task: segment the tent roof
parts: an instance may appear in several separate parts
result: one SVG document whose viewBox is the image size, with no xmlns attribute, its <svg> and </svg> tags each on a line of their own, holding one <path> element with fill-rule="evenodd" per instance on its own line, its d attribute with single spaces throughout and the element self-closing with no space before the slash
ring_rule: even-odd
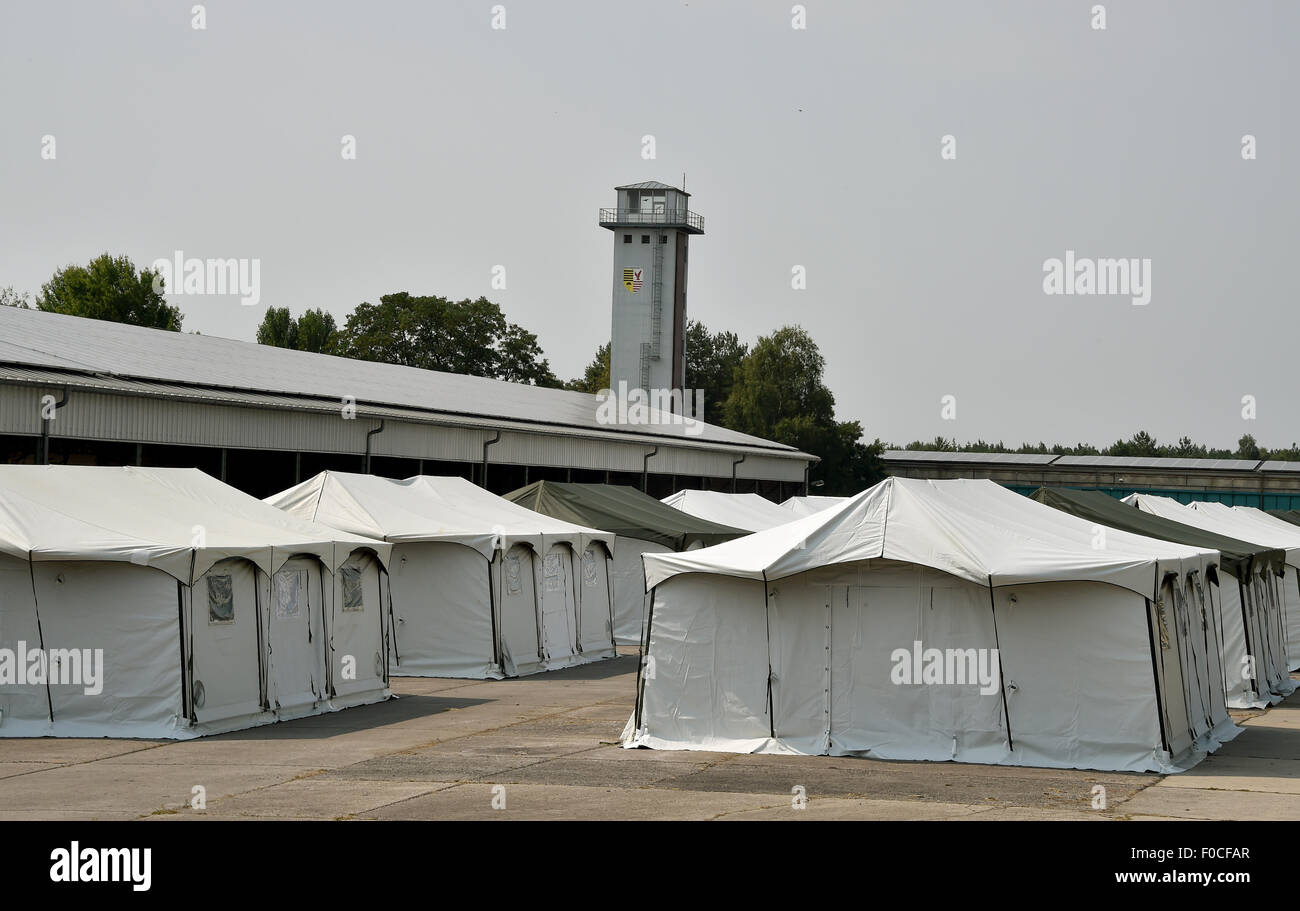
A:
<svg viewBox="0 0 1300 911">
<path fill-rule="evenodd" d="M 1221 504 L 1200 503 L 1195 507 L 1182 504 L 1169 497 L 1135 493 L 1123 499 L 1124 503 L 1138 506 L 1143 511 L 1252 543 L 1258 547 L 1282 549 L 1285 553 L 1285 562 L 1300 567 L 1300 536 L 1287 536 L 1284 531 L 1262 528 L 1251 519 Z M 1205 507 L 1221 507 L 1221 509 L 1209 509 Z"/>
<path fill-rule="evenodd" d="M 790 511 L 754 493 L 737 494 L 700 490 L 684 490 L 665 498 L 661 501 L 676 509 L 696 517 L 749 531 L 765 530 L 791 521 L 792 515 Z"/>
<path fill-rule="evenodd" d="M 490 560 L 493 552 L 521 542 L 543 551 L 549 542 L 567 542 L 581 550 L 593 541 L 601 542 L 612 554 L 614 534 L 543 515 L 495 495 L 460 477 L 415 476 L 402 480 L 352 473 L 325 471 L 296 486 L 267 498 L 266 502 L 292 513 L 333 527 L 395 543 L 443 541 L 471 546 Z"/>
<path fill-rule="evenodd" d="M 1288 523 L 1254 507 L 1246 506 L 1230 506 L 1215 502 L 1197 502 L 1191 505 L 1197 512 L 1224 519 L 1233 523 L 1233 528 L 1239 528 L 1242 536 L 1258 542 L 1266 546 L 1284 549 L 1291 565 L 1300 567 L 1300 530 Z"/>
<path fill-rule="evenodd" d="M 1284 552 L 1218 533 L 1209 529 L 1172 520 L 1125 504 L 1101 491 L 1042 487 L 1031 496 L 1036 501 L 1098 524 L 1168 541 L 1217 550 L 1221 554 L 1220 564 L 1225 571 L 1237 578 L 1249 576 L 1253 565 L 1265 564 L 1279 570 L 1285 559 Z"/>
<path fill-rule="evenodd" d="M 1289 509 L 1291 510 L 1268 510 L 1267 513 L 1271 516 L 1285 521 L 1293 525 L 1300 526 L 1300 510 Z"/>
<path fill-rule="evenodd" d="M 607 484 L 565 483 L 544 480 L 538 481 L 505 495 L 505 499 L 548 516 L 605 530 L 621 536 L 654 542 L 678 550 L 683 550 L 697 542 L 707 546 L 736 538 L 750 533 L 744 530 L 708 521 L 673 508 L 633 487 Z"/>
<path fill-rule="evenodd" d="M 798 516 L 806 516 L 841 503 L 845 501 L 848 497 L 824 496 L 792 496 L 779 505 Z"/>
<path fill-rule="evenodd" d="M 927 566 L 979 584 L 997 586 L 1054 581 L 1095 581 L 1117 585 L 1151 598 L 1158 583 L 1159 561 L 1153 556 L 1097 549 L 1067 541 L 1065 535 L 1026 526 L 1022 509 L 997 504 L 1000 494 L 990 493 L 978 502 L 961 494 L 960 488 L 940 488 L 940 482 L 892 477 L 835 507 L 714 547 L 684 553 L 648 554 L 643 558 L 649 588 L 681 573 L 707 573 L 754 579 L 779 579 L 819 567 L 887 559 Z"/>
<path fill-rule="evenodd" d="M 385 544 L 286 515 L 196 469 L 123 467 L 0 465 L 0 552 L 35 561 L 71 560 L 128 562 L 157 568 L 190 584 L 220 560 L 231 557 L 247 558 L 272 573 L 294 554 L 316 555 L 333 571 L 357 548 L 371 549 L 386 563 L 391 549 Z"/>
<path fill-rule="evenodd" d="M 938 490 L 961 500 L 964 505 L 997 517 L 998 521 L 1013 521 L 1017 528 L 1048 540 L 1054 540 L 1068 547 L 1084 546 L 1111 554 L 1119 554 L 1157 559 L 1161 573 L 1174 572 L 1181 577 L 1195 570 L 1203 573 L 1220 562 L 1219 552 L 1212 548 L 1194 546 L 1112 528 L 1099 537 L 1097 524 L 1046 506 L 990 480 L 951 479 L 932 481 Z"/>
</svg>

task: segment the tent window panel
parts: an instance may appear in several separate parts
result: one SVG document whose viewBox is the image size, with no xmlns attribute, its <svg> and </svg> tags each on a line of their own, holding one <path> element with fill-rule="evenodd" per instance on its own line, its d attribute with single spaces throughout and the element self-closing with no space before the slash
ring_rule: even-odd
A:
<svg viewBox="0 0 1300 911">
<path fill-rule="evenodd" d="M 544 559 L 544 569 L 545 591 L 550 592 L 562 591 L 564 587 L 563 578 L 563 571 L 560 554 L 550 553 Z"/>
<path fill-rule="evenodd" d="M 282 570 L 274 576 L 274 597 L 277 620 L 293 620 L 302 617 L 302 599 L 305 591 L 307 574 L 305 570 Z"/>
<path fill-rule="evenodd" d="M 582 565 L 583 586 L 590 587 L 595 587 L 597 584 L 597 567 L 596 556 L 592 548 L 588 548 L 583 552 Z"/>
<path fill-rule="evenodd" d="M 209 616 L 209 625 L 232 625 L 235 620 L 233 608 L 233 588 L 232 577 L 228 574 L 208 575 L 207 581 Z"/>
<path fill-rule="evenodd" d="M 506 586 L 508 594 L 516 595 L 522 593 L 521 564 L 519 556 L 511 556 L 506 558 L 505 562 L 506 578 Z"/>
<path fill-rule="evenodd" d="M 355 612 L 364 611 L 362 584 L 362 573 L 360 568 L 344 566 L 341 570 L 342 602 L 342 610 Z"/>
</svg>

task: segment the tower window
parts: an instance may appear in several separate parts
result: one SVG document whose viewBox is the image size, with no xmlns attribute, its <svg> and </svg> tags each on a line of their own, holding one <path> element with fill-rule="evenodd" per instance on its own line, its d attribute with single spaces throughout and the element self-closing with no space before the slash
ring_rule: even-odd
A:
<svg viewBox="0 0 1300 911">
<path fill-rule="evenodd" d="M 623 238 L 623 243 L 632 243 L 632 234 L 625 234 Z"/>
<path fill-rule="evenodd" d="M 649 244 L 650 240 L 650 235 L 641 235 L 641 244 Z"/>
</svg>

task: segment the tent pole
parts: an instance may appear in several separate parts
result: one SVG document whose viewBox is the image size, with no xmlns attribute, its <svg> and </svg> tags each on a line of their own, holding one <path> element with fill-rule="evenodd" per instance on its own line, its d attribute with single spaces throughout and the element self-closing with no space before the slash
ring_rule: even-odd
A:
<svg viewBox="0 0 1300 911">
<path fill-rule="evenodd" d="M 193 681 L 194 630 L 193 615 L 193 588 L 195 581 L 195 569 L 197 549 L 192 547 L 189 577 L 190 603 L 190 621 L 187 628 L 189 644 L 185 677 L 189 682 L 191 689 Z M 189 701 L 190 709 L 189 719 L 192 724 L 197 724 L 197 716 L 191 692 Z M 256 566 L 254 566 L 255 595 L 259 594 L 256 584 Z M 259 615 L 259 637 L 261 620 Z M 261 656 L 259 652 L 259 665 L 260 667 Z"/>
<path fill-rule="evenodd" d="M 388 577 L 388 597 L 389 635 L 391 638 L 391 653 L 400 668 L 400 654 L 396 640 L 396 629 L 392 603 L 392 590 L 391 575 L 386 574 Z M 385 655 L 386 667 L 388 659 L 388 651 L 386 648 Z"/>
<path fill-rule="evenodd" d="M 264 711 L 269 711 L 267 674 L 265 657 L 265 646 L 261 619 L 262 615 L 260 581 L 258 577 L 261 570 L 253 563 L 255 606 L 257 621 L 256 625 L 259 673 L 259 706 Z"/>
<path fill-rule="evenodd" d="M 996 607 L 992 574 L 988 578 L 988 585 L 995 638 L 995 647 L 998 651 L 999 659 L 998 663 L 999 671 L 999 679 L 1003 709 L 1007 727 L 1008 751 L 1014 753 L 1014 744 L 1009 715 L 1009 708 L 1006 693 L 1004 668 L 1001 658 L 1000 642 L 996 619 Z"/>
<path fill-rule="evenodd" d="M 762 574 L 764 593 L 765 616 L 767 643 L 767 662 L 768 666 L 767 681 L 767 695 L 769 718 L 769 731 L 771 739 L 776 740 L 774 717 L 774 705 L 772 687 L 772 671 L 770 625 L 770 612 L 768 583 L 765 570 Z"/>
<path fill-rule="evenodd" d="M 494 549 L 493 558 L 487 558 L 487 565 L 491 626 L 491 631 L 493 646 L 493 662 L 499 669 L 502 663 L 498 630 L 495 588 L 492 571 L 492 564 L 497 552 Z M 390 583 L 390 604 L 391 602 L 391 581 Z"/>
<path fill-rule="evenodd" d="M 181 664 L 180 669 L 180 675 L 182 703 L 182 716 L 188 718 L 189 714 L 188 701 L 188 689 L 186 679 L 185 631 L 184 614 L 184 585 L 178 578 L 177 583 L 179 652 Z"/>
<path fill-rule="evenodd" d="M 1213 581 L 1209 579 L 1207 573 L 1206 586 L 1206 593 L 1210 606 L 1210 618 L 1215 634 L 1215 645 L 1219 656 L 1220 672 L 1226 709 L 1226 693 L 1228 688 L 1226 667 L 1223 663 L 1223 639 L 1221 593 L 1217 610 L 1215 605 L 1214 594 L 1214 588 L 1221 588 L 1221 572 L 1216 568 Z"/>
<path fill-rule="evenodd" d="M 617 657 L 617 643 L 614 628 L 615 624 L 613 583 L 612 574 L 612 567 L 613 555 L 606 549 L 605 565 L 606 569 L 607 594 L 610 622 L 609 630 L 610 634 L 610 643 L 615 651 L 615 657 Z"/>
<path fill-rule="evenodd" d="M 640 730 L 643 716 L 644 687 L 645 683 L 644 666 L 648 656 L 648 647 L 652 626 L 655 597 L 657 586 L 650 591 L 651 598 L 650 605 L 644 623 L 643 641 L 638 658 L 637 691 L 635 710 L 634 732 Z"/>
<path fill-rule="evenodd" d="M 325 564 L 318 559 L 318 577 L 321 589 L 322 605 L 322 643 L 326 661 L 326 675 L 325 686 L 330 699 L 337 697 L 333 660 L 334 655 L 333 632 L 337 608 L 336 590 L 340 582 L 334 571 L 331 571 L 331 583 L 328 587 L 330 604 L 327 615 L 325 603 L 327 589 L 324 577 Z M 310 598 L 307 605 L 310 611 Z M 337 570 L 341 574 L 342 566 Z"/>
<path fill-rule="evenodd" d="M 378 554 L 374 553 L 374 558 L 377 570 L 378 600 L 379 598 L 378 615 L 380 625 L 381 645 L 383 660 L 383 683 L 386 688 L 390 686 L 388 662 L 388 650 L 387 633 L 384 622 L 384 609 L 383 604 L 384 580 L 387 575 L 387 569 L 382 562 L 378 560 Z"/>
<path fill-rule="evenodd" d="M 34 572 L 34 566 L 33 553 L 29 551 L 28 561 L 33 597 L 33 607 L 37 625 L 38 637 L 43 662 L 46 662 L 45 686 L 47 701 L 47 707 L 49 720 L 52 726 L 54 719 L 49 680 L 47 654 L 43 637 L 43 630 L 39 613 L 39 603 Z"/>
</svg>

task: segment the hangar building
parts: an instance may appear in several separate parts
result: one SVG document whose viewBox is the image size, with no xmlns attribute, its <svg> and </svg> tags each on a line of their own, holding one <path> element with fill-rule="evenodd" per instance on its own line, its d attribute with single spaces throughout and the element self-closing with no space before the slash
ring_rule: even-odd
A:
<svg viewBox="0 0 1300 911">
<path fill-rule="evenodd" d="M 887 472 L 893 476 L 916 478 L 988 478 L 1027 495 L 1042 486 L 1059 486 L 1101 490 L 1120 499 L 1134 492 L 1168 496 L 1185 503 L 1200 500 L 1270 509 L 1300 509 L 1300 462 L 1262 460 L 1097 456 L 905 450 L 887 450 L 881 457 Z"/>
<path fill-rule="evenodd" d="M 0 306 L 0 461 L 197 467 L 256 496 L 270 495 L 327 468 L 401 477 L 419 473 L 461 475 L 499 494 L 538 480 L 636 484 L 658 498 L 688 487 L 758 493 L 777 500 L 806 491 L 808 468 L 818 459 L 791 447 L 706 424 L 611 424 L 600 419 L 595 395 L 297 351 L 202 335 L 181 333 Z"/>
</svg>

